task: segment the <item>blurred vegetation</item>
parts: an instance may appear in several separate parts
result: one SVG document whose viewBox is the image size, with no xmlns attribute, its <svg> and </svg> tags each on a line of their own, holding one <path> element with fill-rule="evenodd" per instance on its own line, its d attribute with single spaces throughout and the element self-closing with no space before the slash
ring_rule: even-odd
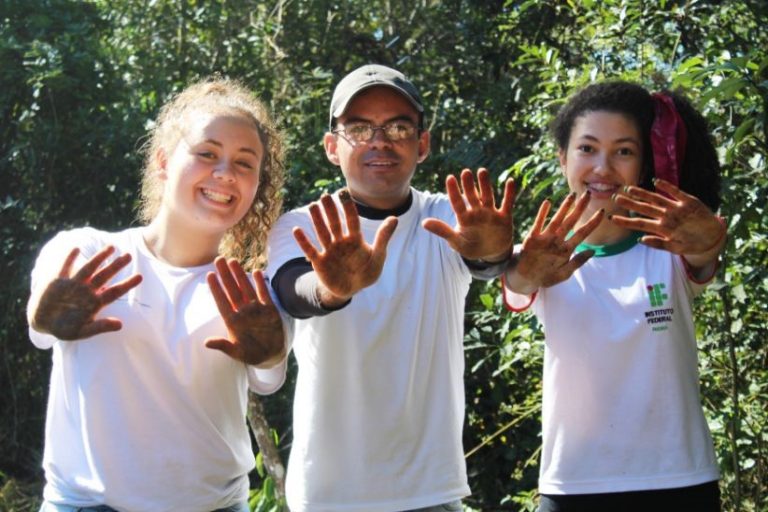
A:
<svg viewBox="0 0 768 512">
<path fill-rule="evenodd" d="M 721 468 L 723 497 L 726 511 L 765 511 L 768 475 L 768 289 L 766 223 L 768 131 L 768 5 L 764 0 L 687 1 L 571 0 L 555 2 L 504 0 L 271 0 L 175 0 L 0 0 L 0 175 L 4 184 L 0 193 L 0 389 L 0 510 L 35 510 L 42 487 L 41 456 L 50 356 L 28 343 L 24 309 L 29 287 L 29 272 L 40 245 L 60 229 L 87 224 L 112 231 L 133 224 L 141 160 L 137 151 L 162 101 L 192 80 L 214 73 L 240 78 L 271 106 L 288 138 L 289 175 L 285 192 L 287 208 L 302 204 L 341 184 L 340 173 L 325 161 L 321 145 L 332 87 L 344 73 L 366 62 L 380 62 L 400 68 L 421 88 L 427 107 L 434 151 L 415 176 L 416 187 L 442 191 L 445 176 L 465 168 L 488 167 L 499 182 L 511 175 L 518 185 L 516 224 L 523 234 L 543 197 L 559 198 L 565 189 L 546 128 L 555 110 L 574 89 L 601 78 L 629 78 L 653 88 L 679 87 L 694 99 L 713 127 L 724 171 L 724 215 L 730 226 L 727 251 L 716 281 L 696 303 L 703 399 Z M 535 510 L 540 431 L 541 332 L 533 316 L 508 314 L 501 306 L 498 283 L 474 283 L 466 309 L 467 407 L 465 446 L 473 494 L 465 503 L 474 510 Z M 262 399 L 285 460 L 290 447 L 291 381 L 281 393 Z M 268 476 L 254 471 L 252 505 L 257 510 L 278 510 Z"/>
</svg>

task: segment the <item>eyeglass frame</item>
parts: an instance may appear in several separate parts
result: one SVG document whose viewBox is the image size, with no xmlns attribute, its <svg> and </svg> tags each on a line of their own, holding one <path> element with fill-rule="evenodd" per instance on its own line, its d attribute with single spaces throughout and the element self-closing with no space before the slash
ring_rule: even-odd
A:
<svg viewBox="0 0 768 512">
<path fill-rule="evenodd" d="M 358 140 L 348 135 L 346 129 L 342 128 L 331 129 L 331 133 L 341 136 L 347 140 L 356 144 L 368 143 L 374 139 L 377 130 L 381 130 L 388 141 L 394 143 L 405 141 L 411 139 L 416 135 L 416 139 L 423 131 L 420 118 L 418 125 L 408 118 L 402 119 L 395 119 L 378 126 L 366 121 L 351 121 L 350 125 L 367 125 L 372 131 L 371 136 L 364 140 Z M 405 138 L 397 139 L 393 139 L 387 134 L 386 127 L 390 126 L 395 124 L 408 125 L 414 129 L 412 134 Z"/>
</svg>

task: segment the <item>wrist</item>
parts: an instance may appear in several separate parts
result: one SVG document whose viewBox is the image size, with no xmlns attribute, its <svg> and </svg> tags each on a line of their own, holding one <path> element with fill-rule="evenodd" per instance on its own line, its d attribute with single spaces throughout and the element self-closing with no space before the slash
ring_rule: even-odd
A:
<svg viewBox="0 0 768 512">
<path fill-rule="evenodd" d="M 513 249 L 513 244 L 511 239 L 509 244 L 503 251 L 493 254 L 483 256 L 475 261 L 493 265 L 509 261 L 511 260 Z"/>
<path fill-rule="evenodd" d="M 273 355 L 267 359 L 260 362 L 256 364 L 251 365 L 257 368 L 264 370 L 270 369 L 276 366 L 285 360 L 287 352 L 284 346 L 279 352 Z"/>
<path fill-rule="evenodd" d="M 315 291 L 315 298 L 317 303 L 321 308 L 332 311 L 340 309 L 347 305 L 351 300 L 352 296 L 343 296 L 335 294 L 319 283 Z"/>
<path fill-rule="evenodd" d="M 511 256 L 509 251 L 499 254 L 481 258 L 474 260 L 478 262 L 489 265 L 495 265 L 499 264 L 504 263 L 510 260 L 510 256 Z"/>
<path fill-rule="evenodd" d="M 715 218 L 721 226 L 720 234 L 713 243 L 703 250 L 694 254 L 688 253 L 681 254 L 682 258 L 688 269 L 694 276 L 698 276 L 703 273 L 713 272 L 716 268 L 719 255 L 722 251 L 726 241 L 727 235 L 727 225 L 724 219 L 719 216 L 715 216 Z"/>
<path fill-rule="evenodd" d="M 725 220 L 720 216 L 716 215 L 714 218 L 717 220 L 720 225 L 720 232 L 718 236 L 714 242 L 705 249 L 697 254 L 702 255 L 708 255 L 712 253 L 719 254 L 724 246 L 727 235 L 727 225 Z"/>
<path fill-rule="evenodd" d="M 521 295 L 530 295 L 537 291 L 540 287 L 539 283 L 520 272 L 519 263 L 520 258 L 519 254 L 510 255 L 510 261 L 504 274 L 505 284 L 511 291 Z"/>
</svg>

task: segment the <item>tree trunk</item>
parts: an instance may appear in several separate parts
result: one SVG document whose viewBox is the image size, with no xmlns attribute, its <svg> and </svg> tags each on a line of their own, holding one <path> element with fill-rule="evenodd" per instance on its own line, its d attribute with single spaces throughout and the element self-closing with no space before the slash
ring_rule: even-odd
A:
<svg viewBox="0 0 768 512">
<path fill-rule="evenodd" d="M 285 468 L 270 430 L 269 424 L 265 415 L 263 406 L 258 395 L 249 391 L 248 419 L 261 453 L 265 469 L 274 482 L 275 497 L 278 501 L 282 501 L 285 495 Z"/>
</svg>

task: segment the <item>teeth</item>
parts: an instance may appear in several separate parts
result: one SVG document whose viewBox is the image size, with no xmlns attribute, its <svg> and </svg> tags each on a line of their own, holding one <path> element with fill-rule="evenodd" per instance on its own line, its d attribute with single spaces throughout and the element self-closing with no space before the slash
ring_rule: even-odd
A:
<svg viewBox="0 0 768 512">
<path fill-rule="evenodd" d="M 225 194 L 220 193 L 207 189 L 203 189 L 202 192 L 204 196 L 216 202 L 227 204 L 231 202 L 232 196 Z"/>
<path fill-rule="evenodd" d="M 588 185 L 588 187 L 593 190 L 603 192 L 613 190 L 615 187 L 615 185 L 608 184 L 602 183 L 592 183 Z"/>
</svg>

